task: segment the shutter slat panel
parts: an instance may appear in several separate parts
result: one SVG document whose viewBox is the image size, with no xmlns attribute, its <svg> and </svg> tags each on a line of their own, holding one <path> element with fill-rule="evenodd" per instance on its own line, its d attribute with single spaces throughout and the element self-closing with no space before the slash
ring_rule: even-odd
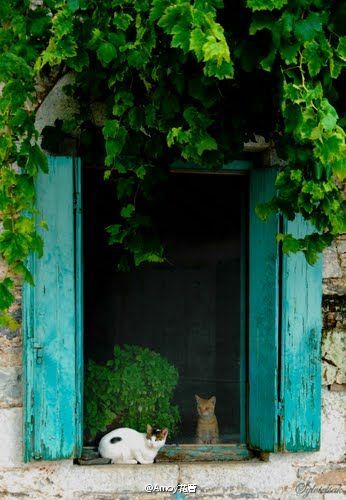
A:
<svg viewBox="0 0 346 500">
<path fill-rule="evenodd" d="M 36 185 L 37 198 L 36 205 L 40 217 L 48 224 L 48 230 L 40 230 L 44 241 L 44 253 L 41 259 L 32 255 L 31 264 L 36 286 L 24 292 L 28 301 L 24 325 L 26 370 L 25 377 L 27 395 L 25 399 L 26 450 L 25 455 L 26 460 L 32 458 L 50 460 L 75 456 L 78 428 L 76 418 L 76 412 L 78 376 L 76 364 L 76 309 L 74 187 L 75 180 L 73 158 L 53 157 L 49 159 L 49 174 L 39 173 Z"/>
<path fill-rule="evenodd" d="M 320 437 L 321 401 L 321 333 L 322 271 L 322 258 L 313 266 L 308 264 L 302 252 L 283 256 L 283 277 L 282 281 L 283 291 L 282 354 L 282 395 L 284 411 L 281 427 L 282 447 L 288 451 L 310 451 L 319 449 Z M 300 238 L 314 231 L 311 225 L 298 215 L 294 221 L 285 221 L 285 232 Z"/>
<path fill-rule="evenodd" d="M 261 169 L 250 172 L 250 209 L 249 232 L 249 444 L 252 448 L 256 448 L 265 451 L 275 451 L 278 443 L 277 403 L 278 379 L 278 311 L 279 289 L 278 268 L 279 264 L 278 247 L 275 237 L 278 231 L 278 219 L 276 215 L 271 216 L 267 223 L 263 223 L 255 213 L 255 208 L 258 204 L 269 200 L 274 194 L 275 169 Z"/>
</svg>

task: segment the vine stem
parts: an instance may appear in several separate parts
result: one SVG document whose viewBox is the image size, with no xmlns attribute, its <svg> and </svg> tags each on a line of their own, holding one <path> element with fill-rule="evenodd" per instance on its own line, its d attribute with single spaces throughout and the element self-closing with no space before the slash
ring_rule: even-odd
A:
<svg viewBox="0 0 346 500">
<path fill-rule="evenodd" d="M 304 89 L 305 91 L 309 91 L 308 90 L 305 83 L 305 73 L 303 69 L 303 55 L 301 51 L 299 51 L 299 66 L 298 66 L 300 70 L 302 82 L 302 85 L 301 85 Z"/>
</svg>

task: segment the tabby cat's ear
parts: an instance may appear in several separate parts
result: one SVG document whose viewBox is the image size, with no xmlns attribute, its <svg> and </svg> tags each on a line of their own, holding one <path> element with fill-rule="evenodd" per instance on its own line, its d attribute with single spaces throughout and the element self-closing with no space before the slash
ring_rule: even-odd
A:
<svg viewBox="0 0 346 500">
<path fill-rule="evenodd" d="M 199 403 L 201 399 L 198 395 L 195 395 L 195 400 L 196 398 L 197 403 Z"/>
<path fill-rule="evenodd" d="M 153 428 L 152 427 L 150 424 L 147 424 L 147 435 L 152 435 Z"/>
<path fill-rule="evenodd" d="M 216 398 L 217 397 L 213 396 L 208 400 L 212 402 L 215 407 L 216 402 Z"/>
</svg>

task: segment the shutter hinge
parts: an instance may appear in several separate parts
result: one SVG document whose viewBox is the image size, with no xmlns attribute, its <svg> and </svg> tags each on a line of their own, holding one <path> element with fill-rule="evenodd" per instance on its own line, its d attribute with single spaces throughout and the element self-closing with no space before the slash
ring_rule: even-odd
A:
<svg viewBox="0 0 346 500">
<path fill-rule="evenodd" d="M 43 359 L 43 346 L 35 342 L 33 346 L 35 351 L 35 359 L 37 364 L 41 364 Z"/>
<path fill-rule="evenodd" d="M 284 402 L 282 401 L 278 401 L 277 404 L 277 414 L 279 418 L 283 418 L 284 416 Z"/>
</svg>

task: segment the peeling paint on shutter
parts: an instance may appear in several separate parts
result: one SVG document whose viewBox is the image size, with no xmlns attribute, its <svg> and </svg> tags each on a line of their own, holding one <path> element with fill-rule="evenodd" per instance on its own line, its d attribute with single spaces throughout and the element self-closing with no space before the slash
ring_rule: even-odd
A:
<svg viewBox="0 0 346 500">
<path fill-rule="evenodd" d="M 249 272 L 249 446 L 262 451 L 311 451 L 319 449 L 321 417 L 321 310 L 322 288 L 322 258 L 315 266 L 310 266 L 302 253 L 282 255 L 275 238 L 279 228 L 279 218 L 273 215 L 267 223 L 262 223 L 255 213 L 255 208 L 258 203 L 269 200 L 274 193 L 275 170 L 261 168 L 250 173 Z M 279 230 L 301 238 L 314 230 L 300 215 L 293 221 L 284 220 Z"/>
<path fill-rule="evenodd" d="M 44 240 L 44 256 L 40 259 L 32 255 L 29 264 L 34 277 L 35 287 L 25 284 L 23 292 L 23 325 L 24 405 L 24 460 L 36 459 L 53 460 L 77 456 L 81 450 L 82 363 L 81 282 L 81 237 L 80 230 L 76 231 L 76 208 L 80 211 L 79 202 L 80 186 L 76 186 L 76 179 L 80 184 L 80 163 L 69 157 L 50 157 L 49 162 L 49 174 L 40 173 L 36 183 L 37 197 L 36 204 L 39 215 L 48 225 L 48 231 L 42 229 L 41 233 Z M 77 195 L 77 207 L 74 202 Z"/>
<path fill-rule="evenodd" d="M 250 172 L 250 203 L 249 226 L 249 440 L 249 445 L 253 448 L 265 451 L 276 451 L 278 444 L 278 419 L 277 412 L 278 392 L 279 298 L 279 257 L 278 246 L 275 238 L 279 228 L 277 215 L 272 215 L 266 223 L 262 222 L 255 213 L 255 208 L 258 204 L 269 200 L 275 193 L 274 183 L 277 170 L 261 168 Z"/>
<path fill-rule="evenodd" d="M 322 295 L 322 256 L 314 266 L 308 264 L 302 252 L 295 254 L 283 255 L 282 296 L 283 300 L 282 309 L 283 316 L 282 325 L 282 371 L 281 375 L 282 397 L 284 404 L 280 430 L 280 446 L 286 451 L 311 451 L 319 449 L 320 440 L 321 410 L 321 339 L 322 317 L 321 309 Z M 314 231 L 313 227 L 300 216 L 297 216 L 294 221 L 284 221 L 284 231 L 300 238 Z"/>
</svg>

